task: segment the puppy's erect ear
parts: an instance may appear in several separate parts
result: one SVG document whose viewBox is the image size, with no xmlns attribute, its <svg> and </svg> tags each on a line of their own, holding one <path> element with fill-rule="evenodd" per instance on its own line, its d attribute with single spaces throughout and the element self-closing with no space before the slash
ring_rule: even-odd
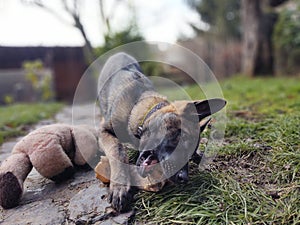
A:
<svg viewBox="0 0 300 225">
<path fill-rule="evenodd" d="M 189 116 L 198 116 L 200 122 L 203 118 L 204 118 L 215 113 L 219 111 L 226 105 L 226 101 L 223 99 L 217 98 L 213 98 L 215 99 L 211 99 L 200 101 L 189 102 L 186 106 L 184 111 L 184 115 L 185 114 Z"/>
</svg>

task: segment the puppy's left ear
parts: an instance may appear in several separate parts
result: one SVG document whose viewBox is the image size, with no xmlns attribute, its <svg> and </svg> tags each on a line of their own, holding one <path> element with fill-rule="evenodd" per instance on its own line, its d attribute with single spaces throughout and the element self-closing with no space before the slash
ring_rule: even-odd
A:
<svg viewBox="0 0 300 225">
<path fill-rule="evenodd" d="M 214 98 L 212 99 L 206 99 L 208 100 L 189 102 L 186 106 L 186 107 L 184 111 L 185 114 L 192 116 L 198 116 L 200 122 L 203 118 L 204 118 L 215 113 L 219 111 L 226 105 L 226 101 L 224 99 L 218 98 Z"/>
</svg>

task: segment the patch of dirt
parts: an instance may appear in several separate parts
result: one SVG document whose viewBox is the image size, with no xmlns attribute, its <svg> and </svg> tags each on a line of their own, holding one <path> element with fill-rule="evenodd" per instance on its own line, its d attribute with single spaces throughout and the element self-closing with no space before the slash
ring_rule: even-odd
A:
<svg viewBox="0 0 300 225">
<path fill-rule="evenodd" d="M 236 110 L 238 111 L 233 111 L 229 112 L 232 116 L 236 118 L 236 117 L 244 119 L 250 121 L 261 121 L 262 117 L 262 115 L 260 114 L 258 114 L 252 111 L 244 110 Z"/>
<path fill-rule="evenodd" d="M 228 173 L 233 176 L 233 178 L 239 182 L 244 183 L 251 183 L 259 186 L 263 186 L 270 183 L 270 179 L 272 174 L 272 171 L 268 165 L 268 161 L 267 156 L 257 151 L 253 151 L 246 155 L 242 155 L 241 157 L 230 156 L 232 155 L 217 156 L 214 160 L 212 166 L 216 170 L 222 172 Z"/>
<path fill-rule="evenodd" d="M 259 188 L 263 190 L 264 192 L 275 200 L 280 198 L 280 191 L 279 185 L 272 182 L 272 176 L 274 172 L 270 167 L 271 164 L 270 159 L 270 151 L 272 151 L 272 147 L 263 145 L 256 142 L 253 146 L 257 149 L 246 154 L 240 156 L 228 155 L 218 155 L 213 161 L 210 166 L 209 170 L 228 174 L 239 183 L 245 183 L 254 185 Z"/>
</svg>

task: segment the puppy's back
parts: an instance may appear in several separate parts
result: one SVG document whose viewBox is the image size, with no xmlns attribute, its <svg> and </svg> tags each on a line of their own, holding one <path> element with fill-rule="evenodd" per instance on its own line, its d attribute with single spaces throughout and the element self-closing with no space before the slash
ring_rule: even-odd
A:
<svg viewBox="0 0 300 225">
<path fill-rule="evenodd" d="M 127 122 L 127 117 L 130 113 L 134 105 L 145 91 L 153 90 L 152 82 L 141 72 L 141 69 L 137 61 L 132 57 L 125 53 L 117 53 L 109 58 L 105 64 L 101 72 L 98 83 L 98 98 L 99 100 L 101 113 L 104 117 L 106 121 L 112 120 L 113 114 L 118 115 L 118 118 L 113 118 L 123 122 Z"/>
</svg>

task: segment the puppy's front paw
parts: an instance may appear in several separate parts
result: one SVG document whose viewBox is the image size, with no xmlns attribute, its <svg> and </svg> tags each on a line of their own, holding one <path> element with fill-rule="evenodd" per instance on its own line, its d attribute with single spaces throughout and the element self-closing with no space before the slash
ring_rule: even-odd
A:
<svg viewBox="0 0 300 225">
<path fill-rule="evenodd" d="M 130 185 L 126 185 L 122 184 L 111 183 L 110 186 L 110 192 L 108 198 L 109 203 L 111 203 L 113 208 L 117 210 L 119 212 L 124 212 L 130 210 L 130 208 L 133 196 Z"/>
</svg>

